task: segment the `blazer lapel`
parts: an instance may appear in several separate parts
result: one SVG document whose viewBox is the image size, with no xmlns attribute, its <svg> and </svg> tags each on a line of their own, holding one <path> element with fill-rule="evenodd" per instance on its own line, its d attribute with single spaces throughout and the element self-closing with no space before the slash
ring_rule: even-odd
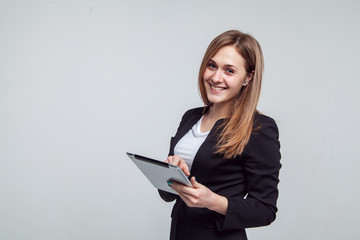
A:
<svg viewBox="0 0 360 240">
<path fill-rule="evenodd" d="M 200 117 L 201 119 L 202 113 L 200 112 L 195 114 L 194 114 L 187 119 L 184 123 L 179 129 L 179 130 L 176 134 L 174 138 L 174 148 L 176 144 L 193 126 L 199 121 Z"/>
</svg>

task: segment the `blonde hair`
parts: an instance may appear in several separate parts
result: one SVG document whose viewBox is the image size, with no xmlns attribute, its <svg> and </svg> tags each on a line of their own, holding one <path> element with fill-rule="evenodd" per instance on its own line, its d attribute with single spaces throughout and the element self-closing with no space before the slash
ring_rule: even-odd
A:
<svg viewBox="0 0 360 240">
<path fill-rule="evenodd" d="M 233 46 L 245 60 L 244 67 L 247 73 L 249 74 L 253 73 L 253 78 L 245 88 L 244 86 L 238 96 L 233 99 L 233 101 L 230 118 L 225 121 L 222 126 L 223 128 L 219 136 L 217 147 L 217 153 L 221 153 L 225 155 L 226 158 L 233 158 L 237 155 L 241 154 L 249 140 L 251 134 L 253 130 L 254 117 L 260 94 L 264 64 L 263 56 L 261 48 L 258 42 L 251 35 L 235 30 L 229 30 L 216 37 L 209 45 L 205 53 L 200 67 L 198 79 L 199 90 L 203 101 L 206 106 L 211 106 L 212 104 L 207 97 L 203 80 L 203 75 L 209 61 L 217 52 L 221 48 L 225 46 Z"/>
</svg>

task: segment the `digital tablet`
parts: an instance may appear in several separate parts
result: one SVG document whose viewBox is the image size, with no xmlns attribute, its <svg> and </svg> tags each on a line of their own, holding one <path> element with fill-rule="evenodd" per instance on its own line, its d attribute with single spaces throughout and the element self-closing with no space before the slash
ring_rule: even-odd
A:
<svg viewBox="0 0 360 240">
<path fill-rule="evenodd" d="M 143 173 L 145 175 L 155 188 L 168 192 L 175 194 L 178 193 L 169 187 L 167 181 L 172 180 L 183 184 L 192 187 L 192 185 L 188 178 L 181 169 L 177 166 L 171 164 L 156 160 L 146 157 L 131 153 L 127 152 L 128 156 Z"/>
</svg>

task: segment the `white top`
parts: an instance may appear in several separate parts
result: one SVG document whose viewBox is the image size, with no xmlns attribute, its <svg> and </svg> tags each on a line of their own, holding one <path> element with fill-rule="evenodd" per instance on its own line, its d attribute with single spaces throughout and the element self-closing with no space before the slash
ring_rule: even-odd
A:
<svg viewBox="0 0 360 240">
<path fill-rule="evenodd" d="M 210 131 L 205 132 L 201 132 L 201 122 L 203 117 L 201 117 L 201 119 L 182 137 L 176 145 L 174 149 L 174 154 L 184 159 L 187 164 L 189 168 L 189 170 L 191 170 L 192 164 L 195 156 L 198 150 L 207 137 Z"/>
</svg>

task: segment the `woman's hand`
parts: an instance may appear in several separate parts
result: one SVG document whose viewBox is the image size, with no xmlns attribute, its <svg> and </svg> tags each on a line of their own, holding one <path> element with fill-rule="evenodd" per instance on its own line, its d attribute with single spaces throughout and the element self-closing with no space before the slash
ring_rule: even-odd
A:
<svg viewBox="0 0 360 240">
<path fill-rule="evenodd" d="M 185 161 L 185 160 L 176 155 L 172 155 L 174 156 L 170 156 L 164 161 L 167 163 L 169 163 L 176 166 L 180 167 L 185 174 L 187 176 L 191 175 L 190 174 L 189 168 Z"/>
<path fill-rule="evenodd" d="M 184 202 L 190 207 L 208 208 L 210 210 L 215 211 L 221 214 L 225 215 L 227 210 L 228 204 L 227 198 L 219 195 L 213 192 L 205 186 L 197 182 L 192 176 L 191 181 L 193 188 L 184 185 L 173 181 L 168 184 L 179 194 L 179 195 Z"/>
</svg>

